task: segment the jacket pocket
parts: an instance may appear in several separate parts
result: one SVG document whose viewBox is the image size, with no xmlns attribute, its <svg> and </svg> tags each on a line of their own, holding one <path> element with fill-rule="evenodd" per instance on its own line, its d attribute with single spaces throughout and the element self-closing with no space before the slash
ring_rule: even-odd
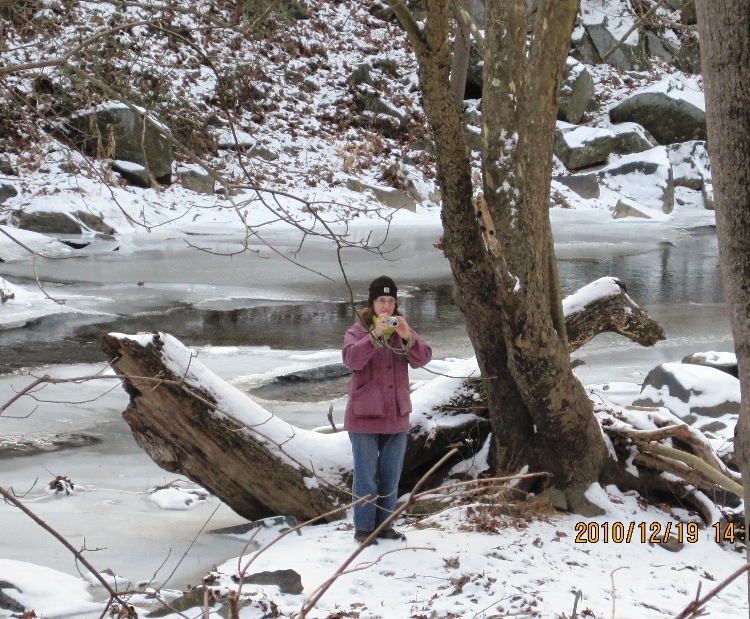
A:
<svg viewBox="0 0 750 619">
<path fill-rule="evenodd" d="M 398 392 L 398 397 L 397 397 L 399 409 L 399 416 L 408 416 L 412 411 L 412 405 L 408 388 L 404 391 L 402 390 Z"/>
<path fill-rule="evenodd" d="M 350 395 L 351 408 L 352 414 L 356 417 L 381 418 L 385 417 L 385 413 L 381 389 L 377 379 L 373 379 L 360 386 L 356 386 Z"/>
</svg>

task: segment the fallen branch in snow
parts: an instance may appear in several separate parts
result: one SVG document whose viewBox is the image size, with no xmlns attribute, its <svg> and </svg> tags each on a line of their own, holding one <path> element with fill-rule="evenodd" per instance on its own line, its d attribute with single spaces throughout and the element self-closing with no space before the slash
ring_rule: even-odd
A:
<svg viewBox="0 0 750 619">
<path fill-rule="evenodd" d="M 719 486 L 738 496 L 742 496 L 741 474 L 730 469 L 722 462 L 703 435 L 684 423 L 669 425 L 653 430 L 644 430 L 629 426 L 622 420 L 605 419 L 601 427 L 611 436 L 627 437 L 641 453 L 635 455 L 635 459 L 640 458 L 640 462 L 648 466 L 653 466 L 682 477 L 697 487 L 712 491 Z M 663 443 L 674 441 L 681 445 L 685 445 L 685 450 Z M 649 454 L 652 458 L 646 459 L 640 454 Z"/>
<path fill-rule="evenodd" d="M 699 584 L 695 600 L 690 603 L 682 612 L 676 615 L 674 619 L 693 619 L 707 615 L 705 609 L 706 603 L 717 595 L 725 588 L 735 580 L 745 573 L 750 571 L 750 563 L 747 563 L 737 570 L 718 585 L 702 598 L 697 598 L 700 594 L 700 584 Z"/>
<path fill-rule="evenodd" d="M 717 470 L 704 460 L 697 456 L 683 451 L 654 442 L 647 443 L 639 443 L 642 450 L 656 455 L 674 459 L 685 464 L 693 470 L 705 476 L 709 482 L 714 483 L 739 496 L 742 496 L 742 486 L 733 480 L 728 476 Z"/>
<path fill-rule="evenodd" d="M 704 434 L 685 423 L 673 424 L 654 430 L 627 430 L 619 429 L 635 441 L 644 443 L 669 439 L 674 439 L 689 446 L 692 451 L 704 462 L 709 466 L 718 471 L 732 483 L 736 483 L 737 487 L 741 489 L 741 473 L 729 469 L 712 448 L 706 439 Z"/>
<path fill-rule="evenodd" d="M 724 505 L 738 501 L 742 494 L 742 482 L 740 474 L 728 468 L 718 456 L 704 435 L 668 413 L 661 414 L 656 411 L 650 413 L 651 422 L 659 427 L 637 427 L 638 416 L 631 411 L 599 406 L 597 413 L 602 429 L 611 441 L 616 457 L 605 473 L 605 478 L 621 488 L 633 488 L 645 497 L 667 494 L 687 503 L 697 511 L 706 523 L 712 524 L 729 518 L 719 508 Z M 625 462 L 638 471 L 629 472 Z"/>
</svg>

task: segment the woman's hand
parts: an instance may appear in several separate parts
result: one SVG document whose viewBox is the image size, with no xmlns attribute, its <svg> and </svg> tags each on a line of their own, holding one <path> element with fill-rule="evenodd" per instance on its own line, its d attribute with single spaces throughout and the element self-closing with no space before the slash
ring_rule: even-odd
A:
<svg viewBox="0 0 750 619">
<path fill-rule="evenodd" d="M 388 325 L 387 322 L 390 317 L 385 314 L 381 314 L 378 318 L 374 325 L 373 332 L 374 336 L 380 338 L 383 334 Z"/>
<path fill-rule="evenodd" d="M 374 337 L 382 337 L 388 326 L 388 321 L 395 317 L 384 314 L 381 314 L 378 318 L 374 325 L 373 331 Z M 411 330 L 407 322 L 403 316 L 395 316 L 398 320 L 398 327 L 395 329 L 397 334 L 407 341 L 411 338 Z"/>
<path fill-rule="evenodd" d="M 404 341 L 409 341 L 411 337 L 411 330 L 406 320 L 403 316 L 398 316 L 399 325 L 396 330 L 396 333 L 401 336 Z"/>
</svg>

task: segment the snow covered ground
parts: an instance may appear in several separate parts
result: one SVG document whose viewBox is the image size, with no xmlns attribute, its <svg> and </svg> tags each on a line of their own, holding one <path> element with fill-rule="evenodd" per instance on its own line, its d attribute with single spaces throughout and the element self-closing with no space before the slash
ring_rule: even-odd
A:
<svg viewBox="0 0 750 619">
<path fill-rule="evenodd" d="M 23 496 L 23 503 L 76 547 L 140 613 L 160 607 L 158 600 L 174 602 L 186 589 L 200 585 L 204 575 L 220 595 L 237 589 L 236 575 L 281 570 L 293 570 L 300 575 L 303 591 L 281 592 L 277 586 L 243 583 L 240 590 L 249 599 L 240 616 L 247 619 L 298 614 L 318 589 L 334 580 L 309 617 L 492 617 L 515 616 L 580 617 L 674 617 L 696 597 L 705 595 L 744 564 L 743 553 L 729 544 L 717 544 L 714 528 L 705 528 L 689 513 L 647 505 L 635 495 L 593 485 L 587 495 L 607 513 L 594 519 L 558 513 L 533 498 L 499 508 L 485 495 L 460 504 L 448 504 L 430 517 L 401 517 L 396 526 L 407 534 L 407 543 L 382 541 L 357 553 L 350 518 L 330 524 L 310 525 L 290 533 L 288 523 L 268 524 L 244 533 L 230 531 L 246 522 L 196 486 L 160 470 L 134 444 L 120 415 L 127 399 L 118 387 L 110 392 L 98 382 L 86 382 L 74 390 L 45 391 L 36 411 L 26 419 L 4 419 L 5 426 L 23 424 L 31 436 L 54 435 L 62 429 L 101 438 L 102 443 L 2 460 L 3 486 Z M 5 503 L 0 506 L 2 524 L 0 571 L 3 592 L 40 616 L 99 616 L 105 591 L 58 541 L 19 510 Z M 737 617 L 747 613 L 746 580 L 741 576 L 707 604 L 712 617 Z M 198 359 L 220 375 L 244 361 L 242 350 L 200 349 Z M 92 376 L 99 368 L 77 366 L 52 370 L 53 377 Z M 442 372 L 464 377 L 470 370 L 471 362 L 457 360 L 437 365 Z M 422 388 L 433 398 L 461 381 L 442 379 L 432 387 L 429 380 Z M 304 355 L 288 353 L 287 363 L 304 360 Z M 62 491 L 52 492 L 46 484 L 57 480 Z M 211 607 L 217 611 L 226 600 L 220 597 Z M 321 353 L 308 363 L 331 359 Z M 59 404 L 75 394 L 78 403 Z M 194 606 L 186 615 L 201 615 Z M 347 460 L 346 447 L 338 457 Z M 8 393 L 7 377 L 1 391 Z"/>
</svg>

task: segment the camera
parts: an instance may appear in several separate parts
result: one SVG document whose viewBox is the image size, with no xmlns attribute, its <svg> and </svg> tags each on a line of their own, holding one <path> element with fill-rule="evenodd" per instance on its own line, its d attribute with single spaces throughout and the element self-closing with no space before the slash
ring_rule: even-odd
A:
<svg viewBox="0 0 750 619">
<path fill-rule="evenodd" d="M 397 317 L 393 316 L 392 316 L 388 318 L 387 322 L 387 326 L 393 328 L 397 328 L 399 325 L 399 321 Z"/>
</svg>

